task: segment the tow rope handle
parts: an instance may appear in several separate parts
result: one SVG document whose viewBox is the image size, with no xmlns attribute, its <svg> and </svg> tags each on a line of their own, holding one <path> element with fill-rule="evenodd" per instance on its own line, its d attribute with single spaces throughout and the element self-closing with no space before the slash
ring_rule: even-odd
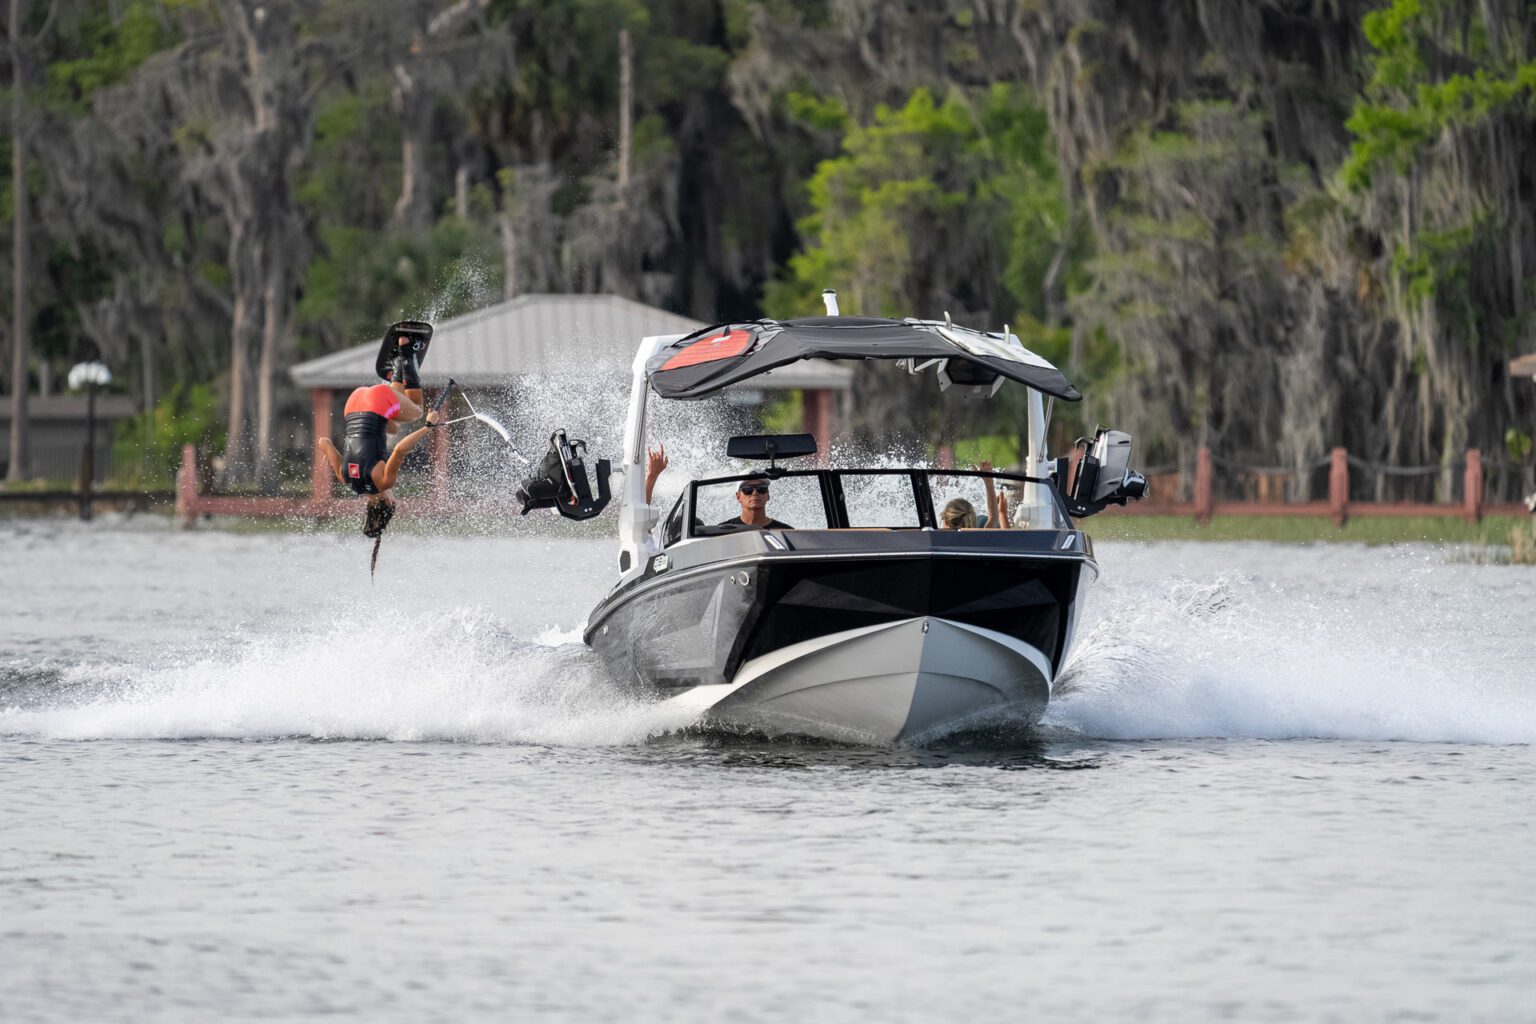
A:
<svg viewBox="0 0 1536 1024">
<path fill-rule="evenodd" d="M 428 412 L 434 412 L 439 411 L 445 402 L 451 390 L 458 387 L 455 380 L 450 377 L 447 383 L 442 389 L 431 406 Z"/>
</svg>

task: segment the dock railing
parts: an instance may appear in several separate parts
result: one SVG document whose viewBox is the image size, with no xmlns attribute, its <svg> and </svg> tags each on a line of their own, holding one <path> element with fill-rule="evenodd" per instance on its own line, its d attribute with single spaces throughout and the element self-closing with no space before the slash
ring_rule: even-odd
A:
<svg viewBox="0 0 1536 1024">
<path fill-rule="evenodd" d="M 1485 503 L 1485 462 L 1479 449 L 1469 449 L 1460 463 L 1423 467 L 1393 467 L 1378 465 L 1351 455 L 1340 446 L 1326 456 L 1306 462 L 1298 469 L 1247 467 L 1220 459 L 1204 446 L 1196 454 L 1191 501 L 1171 500 L 1162 493 L 1177 474 L 1152 475 L 1153 493 L 1145 500 L 1109 510 L 1109 514 L 1188 516 L 1205 525 L 1218 516 L 1328 517 L 1340 528 L 1352 518 L 1387 516 L 1455 516 L 1476 524 L 1489 515 L 1512 516 L 1527 514 L 1523 503 Z M 243 517 L 325 517 L 360 514 L 355 499 L 336 496 L 329 471 L 313 473 L 311 494 L 306 497 L 271 497 L 204 494 L 200 491 L 197 454 L 193 445 L 186 445 L 177 478 L 176 513 L 188 525 L 203 516 L 220 515 Z M 1460 501 L 1357 501 L 1350 498 L 1352 469 L 1395 476 L 1461 475 Z M 1271 477 L 1319 471 L 1327 467 L 1327 500 L 1289 501 L 1272 499 L 1276 488 L 1261 489 L 1271 500 L 1218 500 L 1218 468 L 1230 479 L 1242 475 Z M 470 504 L 450 498 L 446 450 L 434 450 L 426 494 L 412 502 L 436 513 L 469 512 Z M 1174 483 L 1175 493 L 1183 489 Z"/>
<path fill-rule="evenodd" d="M 1112 511 L 1117 514 L 1190 516 L 1202 525 L 1219 516 L 1327 517 L 1341 528 L 1352 518 L 1416 516 L 1453 516 L 1475 524 L 1488 515 L 1524 515 L 1527 509 L 1521 503 L 1488 503 L 1486 499 L 1485 462 L 1479 449 L 1468 449 L 1462 461 L 1448 465 L 1399 467 L 1376 464 L 1352 455 L 1343 447 L 1335 447 L 1324 457 L 1303 462 L 1299 468 L 1251 467 L 1218 458 L 1207 446 L 1197 450 L 1190 501 L 1171 500 L 1159 492 L 1157 477 L 1150 473 L 1155 485 L 1148 499 Z M 1449 480 L 1460 474 L 1460 501 L 1367 501 L 1351 499 L 1352 470 L 1394 477 L 1437 476 Z M 1274 497 L 1275 487 L 1260 486 L 1268 500 L 1225 500 L 1218 498 L 1218 469 L 1225 473 L 1229 484 L 1232 477 L 1259 477 L 1266 485 L 1277 479 L 1327 469 L 1327 500 L 1288 501 Z M 1179 478 L 1170 472 L 1162 480 Z M 1184 489 L 1175 483 L 1175 494 Z"/>
</svg>

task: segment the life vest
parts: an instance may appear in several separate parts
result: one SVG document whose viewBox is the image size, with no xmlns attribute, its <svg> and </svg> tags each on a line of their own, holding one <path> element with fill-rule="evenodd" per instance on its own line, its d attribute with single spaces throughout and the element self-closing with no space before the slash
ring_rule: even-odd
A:
<svg viewBox="0 0 1536 1024">
<path fill-rule="evenodd" d="M 357 495 L 370 495 L 380 493 L 371 474 L 375 465 L 386 459 L 386 418 L 370 411 L 345 415 L 346 432 L 342 456 L 343 472 L 346 482 Z"/>
<path fill-rule="evenodd" d="M 348 486 L 358 495 L 378 494 L 379 490 L 372 476 L 374 466 L 387 458 L 386 426 L 400 411 L 399 395 L 385 383 L 357 388 L 350 396 L 344 408 L 345 436 L 342 457 L 343 475 Z"/>
</svg>

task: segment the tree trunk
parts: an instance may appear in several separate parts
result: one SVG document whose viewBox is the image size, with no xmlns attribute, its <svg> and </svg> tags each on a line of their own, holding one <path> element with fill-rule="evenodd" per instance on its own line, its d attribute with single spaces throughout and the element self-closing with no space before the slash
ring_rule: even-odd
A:
<svg viewBox="0 0 1536 1024">
<path fill-rule="evenodd" d="M 227 436 L 223 466 L 220 473 L 220 485 L 226 486 L 249 481 L 251 464 L 249 392 L 249 357 L 252 347 L 250 340 L 256 329 L 254 321 L 258 311 L 237 273 L 234 282 L 234 297 L 231 326 Z M 243 232 L 233 231 L 231 237 L 231 265 L 238 257 L 234 252 L 238 244 L 235 240 L 243 236 Z"/>
<path fill-rule="evenodd" d="M 28 272 L 26 226 L 27 200 L 25 157 L 26 153 L 23 54 L 21 31 L 21 0 L 11 0 L 9 34 L 12 64 L 13 238 L 13 275 L 12 359 L 8 481 L 21 481 L 27 477 L 28 433 L 28 398 L 29 322 L 26 303 Z"/>
<path fill-rule="evenodd" d="M 401 190 L 392 214 L 392 226 L 416 230 L 425 229 L 430 223 L 430 196 L 427 160 L 435 94 L 419 80 L 426 70 L 423 54 L 425 42 L 422 32 L 414 32 L 407 55 L 393 66 L 396 83 L 396 98 L 401 110 L 402 142 L 402 173 Z"/>
<path fill-rule="evenodd" d="M 619 143 L 617 181 L 621 207 L 626 201 L 631 172 L 632 92 L 632 64 L 630 35 L 627 28 L 619 31 L 619 64 L 620 86 L 619 117 Z"/>
<path fill-rule="evenodd" d="M 276 417 L 276 398 L 275 391 L 281 342 L 285 326 L 285 276 L 281 265 L 264 266 L 266 280 L 263 292 L 263 319 L 256 385 L 257 403 L 256 428 L 257 445 L 256 460 L 256 476 L 259 487 L 266 493 L 276 493 L 279 481 L 274 436 Z"/>
<path fill-rule="evenodd" d="M 428 156 L 437 101 L 452 86 L 443 79 L 454 77 L 451 63 L 464 57 L 446 54 L 436 45 L 454 37 L 476 22 L 489 0 L 456 0 L 433 16 L 424 27 L 414 27 L 405 54 L 394 63 L 395 93 L 402 117 L 402 173 L 401 190 L 393 211 L 391 224 L 395 227 L 419 230 L 429 227 L 433 220 L 431 180 Z M 465 203 L 459 203 L 460 216 L 465 216 Z"/>
<path fill-rule="evenodd" d="M 218 201 L 230 232 L 228 259 L 232 294 L 228 438 L 222 477 L 226 486 L 255 484 L 270 491 L 277 483 L 277 443 L 274 432 L 277 410 L 277 366 L 286 338 L 293 290 L 290 283 L 301 272 L 303 236 L 288 180 L 308 140 L 309 98 L 300 61 L 300 43 L 292 9 L 278 6 L 252 8 L 232 0 L 224 0 L 224 18 L 238 49 L 240 74 L 249 106 L 248 121 L 234 120 L 234 129 L 222 137 L 213 174 Z"/>
<path fill-rule="evenodd" d="M 504 299 L 509 300 L 517 296 L 519 287 L 517 268 L 517 250 L 516 229 L 511 208 L 511 194 L 504 198 L 504 208 L 500 214 L 499 221 L 504 270 Z"/>
</svg>

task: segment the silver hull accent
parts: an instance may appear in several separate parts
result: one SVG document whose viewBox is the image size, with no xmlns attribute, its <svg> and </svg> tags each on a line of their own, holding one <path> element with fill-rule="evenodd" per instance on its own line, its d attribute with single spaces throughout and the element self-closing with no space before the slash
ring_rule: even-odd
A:
<svg viewBox="0 0 1536 1024">
<path fill-rule="evenodd" d="M 1005 634 L 936 617 L 915 617 L 827 635 L 785 647 L 743 664 L 730 685 L 701 685 L 672 699 L 677 705 L 694 707 L 708 727 L 872 745 L 921 742 L 963 729 L 998 723 L 1032 725 L 1039 721 L 1052 692 L 1050 661 L 1034 647 Z"/>
</svg>

